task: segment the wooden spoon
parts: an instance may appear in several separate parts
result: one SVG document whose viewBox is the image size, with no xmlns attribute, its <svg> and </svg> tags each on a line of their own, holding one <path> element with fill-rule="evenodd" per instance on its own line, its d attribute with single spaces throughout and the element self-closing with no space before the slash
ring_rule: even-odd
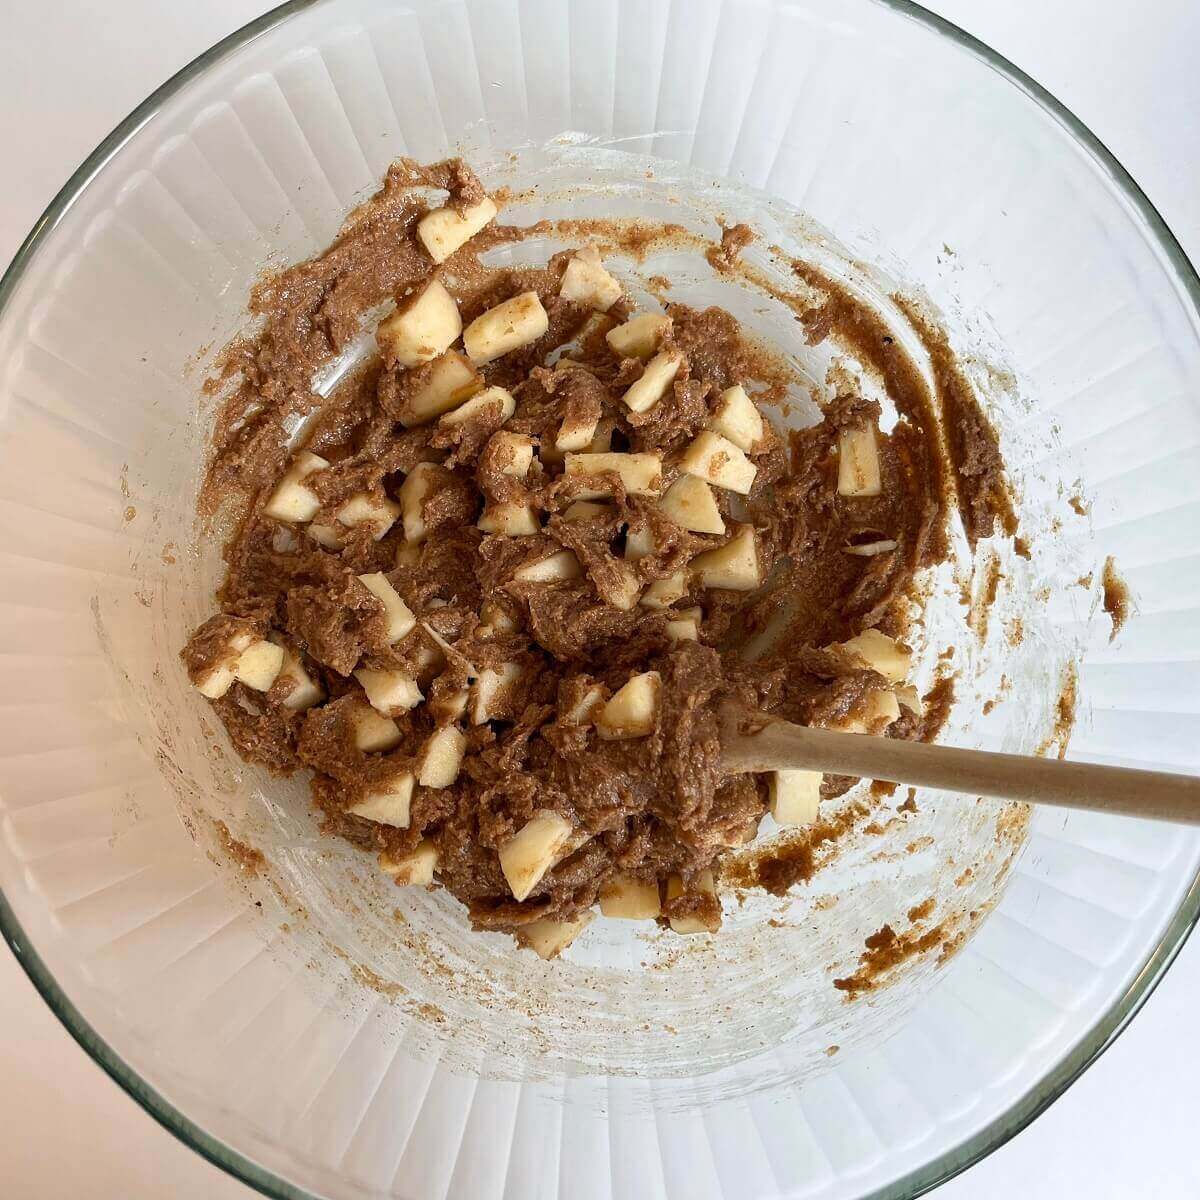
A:
<svg viewBox="0 0 1200 1200">
<path fill-rule="evenodd" d="M 1171 822 L 1200 824 L 1200 777 L 974 750 L 807 727 L 773 720 L 752 736 L 738 731 L 747 714 L 728 709 L 723 715 L 722 760 L 731 773 L 804 769 L 1066 808 L 1118 814 Z"/>
</svg>

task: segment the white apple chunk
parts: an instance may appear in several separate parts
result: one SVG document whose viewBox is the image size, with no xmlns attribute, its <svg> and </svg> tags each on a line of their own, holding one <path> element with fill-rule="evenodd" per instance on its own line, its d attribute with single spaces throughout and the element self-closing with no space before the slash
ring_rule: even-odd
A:
<svg viewBox="0 0 1200 1200">
<path fill-rule="evenodd" d="M 868 728 L 872 725 L 880 725 L 884 730 L 901 717 L 900 705 L 896 695 L 892 691 L 874 692 L 867 698 L 864 705 L 864 715 Z"/>
<path fill-rule="evenodd" d="M 683 529 L 694 532 L 708 534 L 724 534 L 726 527 L 715 498 L 707 482 L 693 474 L 682 474 L 671 486 L 659 502 L 658 506 L 662 512 Z"/>
<path fill-rule="evenodd" d="M 239 660 L 242 653 L 255 642 L 254 635 L 248 631 L 241 631 L 232 636 L 220 658 L 207 668 L 195 685 L 202 695 L 209 699 L 218 699 L 226 695 L 235 680 Z"/>
<path fill-rule="evenodd" d="M 716 932 L 720 927 L 719 914 L 710 920 L 698 915 L 684 917 L 670 917 L 669 922 L 674 932 L 685 935 Z M 703 870 L 692 881 L 689 892 L 699 892 L 713 897 L 717 895 L 711 870 Z M 671 875 L 667 882 L 666 895 L 668 901 L 676 899 L 683 895 L 685 891 L 682 879 L 677 875 Z"/>
<path fill-rule="evenodd" d="M 620 358 L 649 358 L 658 348 L 663 338 L 671 330 L 671 319 L 662 314 L 641 313 L 606 333 L 606 341 L 615 355 Z"/>
<path fill-rule="evenodd" d="M 522 582 L 550 583 L 571 581 L 582 577 L 582 568 L 576 555 L 571 550 L 560 550 L 544 558 L 529 564 L 517 570 L 513 578 Z"/>
<path fill-rule="evenodd" d="M 501 868 L 513 896 L 519 903 L 527 898 L 545 875 L 571 848 L 573 839 L 573 827 L 560 815 L 547 809 L 537 813 L 510 839 L 500 848 L 498 854 Z"/>
<path fill-rule="evenodd" d="M 605 702 L 604 690 L 599 684 L 592 684 L 579 697 L 560 717 L 562 723 L 572 725 L 581 725 L 593 723 Z"/>
<path fill-rule="evenodd" d="M 598 517 L 610 516 L 614 511 L 612 506 L 585 500 L 577 500 L 568 507 L 563 514 L 563 520 L 570 522 L 580 521 Z"/>
<path fill-rule="evenodd" d="M 314 522 L 305 527 L 305 535 L 325 548 L 336 551 L 341 549 L 343 544 L 343 531 L 337 526 Z"/>
<path fill-rule="evenodd" d="M 705 588 L 720 588 L 738 591 L 750 591 L 760 586 L 762 582 L 755 532 L 751 525 L 743 525 L 734 537 L 723 546 L 700 554 L 692 560 L 690 567 L 695 573 L 701 586 Z"/>
<path fill-rule="evenodd" d="M 623 873 L 614 875 L 601 886 L 599 894 L 600 913 L 607 918 L 629 920 L 654 920 L 662 913 L 658 883 L 654 880 L 641 880 Z"/>
<path fill-rule="evenodd" d="M 320 508 L 320 499 L 304 482 L 311 474 L 329 468 L 328 460 L 308 451 L 303 451 L 296 457 L 295 461 L 276 487 L 263 510 L 266 515 L 280 521 L 294 523 L 309 522 Z"/>
<path fill-rule="evenodd" d="M 493 434 L 488 444 L 488 450 L 496 459 L 504 464 L 500 473 L 518 478 L 526 477 L 532 465 L 534 449 L 533 440 L 529 437 L 506 430 L 501 430 Z"/>
<path fill-rule="evenodd" d="M 501 425 L 515 414 L 516 406 L 515 401 L 509 390 L 496 386 L 487 388 L 473 396 L 458 407 L 442 415 L 439 419 L 439 426 L 446 427 L 460 425 L 478 417 L 490 408 L 498 409 Z"/>
<path fill-rule="evenodd" d="M 877 629 L 871 628 L 840 644 L 841 649 L 853 655 L 892 683 L 902 683 L 906 678 L 912 666 L 912 651 Z"/>
<path fill-rule="evenodd" d="M 924 716 L 924 704 L 919 692 L 915 686 L 908 684 L 894 688 L 897 700 L 900 706 L 906 709 L 918 717 Z"/>
<path fill-rule="evenodd" d="M 349 713 L 348 719 L 356 748 L 364 753 L 381 752 L 393 749 L 403 740 L 400 730 L 395 721 L 382 715 L 369 705 L 359 703 Z"/>
<path fill-rule="evenodd" d="M 543 919 L 521 926 L 515 935 L 521 945 L 534 951 L 542 960 L 551 960 L 558 957 L 592 923 L 595 914 L 589 910 L 567 921 Z"/>
<path fill-rule="evenodd" d="M 411 801 L 414 789 L 414 778 L 411 772 L 400 772 L 377 791 L 372 792 L 348 809 L 350 813 L 378 823 L 398 828 L 408 828 L 410 821 Z"/>
<path fill-rule="evenodd" d="M 598 249 L 592 245 L 578 251 L 568 263 L 563 275 L 559 293 L 562 298 L 575 303 L 588 306 L 600 312 L 607 312 L 622 295 L 621 285 L 602 264 Z"/>
<path fill-rule="evenodd" d="M 471 723 L 475 725 L 482 724 L 494 718 L 494 714 L 500 711 L 505 694 L 514 686 L 521 676 L 521 669 L 516 663 L 504 663 L 498 668 L 486 668 L 480 671 L 478 678 L 471 684 Z"/>
<path fill-rule="evenodd" d="M 480 375 L 465 357 L 456 351 L 449 350 L 432 363 L 425 383 L 408 398 L 401 412 L 400 421 L 406 427 L 415 427 L 426 423 L 463 403 L 484 386 Z"/>
<path fill-rule="evenodd" d="M 845 549 L 845 553 L 855 556 L 870 557 L 893 551 L 898 547 L 898 542 L 889 538 L 877 541 L 848 546 Z"/>
<path fill-rule="evenodd" d="M 456 301 L 438 280 L 430 280 L 421 290 L 401 301 L 394 312 L 379 324 L 376 337 L 390 360 L 409 368 L 432 361 L 449 349 L 464 330 Z"/>
<path fill-rule="evenodd" d="M 662 466 L 660 456 L 656 453 L 587 452 L 567 454 L 564 468 L 566 476 L 594 476 L 611 472 L 618 476 L 628 494 L 648 496 L 657 494 L 662 485 Z M 596 487 L 577 492 L 578 499 L 597 499 L 610 496 L 613 490 L 599 479 Z"/>
<path fill-rule="evenodd" d="M 465 688 L 448 695 L 431 699 L 428 704 L 428 711 L 435 721 L 458 721 L 466 712 L 470 695 L 469 690 Z"/>
<path fill-rule="evenodd" d="M 419 463 L 409 472 L 399 490 L 404 531 L 406 541 L 415 544 L 424 540 L 426 535 L 426 525 L 423 514 L 424 504 L 436 489 L 437 469 L 432 463 Z"/>
<path fill-rule="evenodd" d="M 527 291 L 505 301 L 476 318 L 466 329 L 463 336 L 467 356 L 476 365 L 482 365 L 537 340 L 547 332 L 549 325 L 548 317 L 536 292 Z"/>
<path fill-rule="evenodd" d="M 750 452 L 763 440 L 764 434 L 763 416 L 741 385 L 736 385 L 725 390 L 708 422 L 708 427 L 746 452 Z"/>
<path fill-rule="evenodd" d="M 817 819 L 821 785 L 823 777 L 821 772 L 804 769 L 790 769 L 771 772 L 768 781 L 768 788 L 771 814 L 780 826 L 800 826 L 812 824 Z"/>
<path fill-rule="evenodd" d="M 338 523 L 351 528 L 361 525 L 368 524 L 375 526 L 374 540 L 379 541 L 384 537 L 401 514 L 400 505 L 391 499 L 364 492 L 352 496 L 340 506 L 335 515 Z M 314 527 L 309 528 L 310 535 Z"/>
<path fill-rule="evenodd" d="M 657 671 L 651 671 L 634 676 L 621 687 L 607 702 L 597 717 L 596 723 L 599 736 L 605 740 L 620 740 L 643 737 L 653 732 L 657 722 L 661 687 L 661 679 Z"/>
<path fill-rule="evenodd" d="M 323 688 L 306 670 L 299 656 L 282 643 L 276 643 L 281 645 L 284 652 L 283 663 L 276 681 L 285 680 L 293 685 L 282 702 L 284 707 L 296 711 L 304 711 L 321 702 L 325 696 Z"/>
<path fill-rule="evenodd" d="M 758 468 L 748 459 L 743 451 L 727 439 L 711 431 L 702 431 L 685 451 L 679 465 L 684 472 L 722 488 L 743 495 L 750 493 Z"/>
<path fill-rule="evenodd" d="M 635 571 L 624 562 L 618 562 L 616 566 L 620 579 L 614 583 L 606 581 L 602 588 L 598 587 L 605 602 L 622 611 L 629 611 L 637 605 L 643 588 Z"/>
<path fill-rule="evenodd" d="M 406 886 L 427 886 L 433 883 L 438 863 L 438 854 L 436 845 L 431 839 L 422 839 L 415 849 L 404 855 L 394 855 L 387 851 L 381 853 L 378 860 L 381 870 L 392 877 L 397 885 Z"/>
<path fill-rule="evenodd" d="M 638 529 L 628 529 L 626 535 L 624 557 L 630 561 L 637 561 L 654 553 L 656 546 L 656 540 L 652 530 L 648 524 Z"/>
<path fill-rule="evenodd" d="M 234 673 L 240 682 L 260 692 L 269 692 L 284 665 L 284 653 L 283 648 L 268 641 L 263 640 L 253 642 L 243 650 L 238 658 Z"/>
<path fill-rule="evenodd" d="M 687 618 L 679 618 L 667 622 L 665 629 L 666 635 L 670 641 L 675 642 L 687 640 L 698 641 L 699 633 L 697 624 L 694 620 Z"/>
<path fill-rule="evenodd" d="M 393 716 L 416 707 L 423 698 L 415 679 L 403 671 L 391 669 L 379 670 L 359 668 L 353 674 L 363 689 L 372 708 L 386 716 Z"/>
<path fill-rule="evenodd" d="M 480 621 L 479 631 L 491 634 L 513 632 L 518 628 L 517 623 L 502 606 L 493 601 L 485 601 L 481 607 L 479 615 Z"/>
<path fill-rule="evenodd" d="M 641 599 L 642 606 L 657 611 L 665 610 L 682 598 L 688 591 L 686 573 L 682 570 L 652 582 Z"/>
<path fill-rule="evenodd" d="M 466 739 L 464 734 L 454 726 L 445 726 L 430 736 L 423 749 L 419 778 L 421 786 L 437 789 L 449 787 L 457 778 L 466 749 Z"/>
<path fill-rule="evenodd" d="M 641 377 L 626 390 L 621 399 L 632 412 L 643 413 L 655 406 L 663 397 L 673 382 L 683 362 L 683 355 L 677 351 L 662 351 L 648 362 Z"/>
<path fill-rule="evenodd" d="M 875 428 L 867 427 L 859 429 L 844 430 L 839 433 L 838 491 L 840 495 L 848 497 L 873 497 L 881 494 L 881 479 Z"/>
<path fill-rule="evenodd" d="M 380 601 L 384 608 L 387 640 L 393 644 L 408 634 L 414 628 L 416 621 L 415 617 L 404 601 L 381 571 L 357 576 L 358 581 L 374 596 Z"/>
<path fill-rule="evenodd" d="M 538 533 L 541 528 L 536 511 L 532 506 L 509 502 L 500 502 L 486 505 L 476 524 L 479 529 L 487 533 L 509 537 L 526 536 Z"/>
<path fill-rule="evenodd" d="M 495 218 L 498 208 L 490 198 L 486 197 L 460 211 L 449 205 L 430 211 L 418 221 L 416 229 L 417 235 L 434 262 L 440 265 Z"/>
<path fill-rule="evenodd" d="M 561 453 L 583 451 L 589 449 L 595 437 L 599 421 L 598 417 L 581 420 L 568 417 L 561 424 L 555 439 L 555 449 Z"/>
</svg>

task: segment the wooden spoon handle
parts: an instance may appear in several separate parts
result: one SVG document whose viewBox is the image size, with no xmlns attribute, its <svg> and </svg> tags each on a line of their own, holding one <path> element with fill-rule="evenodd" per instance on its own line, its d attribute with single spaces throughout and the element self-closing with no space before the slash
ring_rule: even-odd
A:
<svg viewBox="0 0 1200 1200">
<path fill-rule="evenodd" d="M 1200 824 L 1200 777 L 980 751 L 805 727 L 774 721 L 755 735 L 742 735 L 728 720 L 722 742 L 722 759 L 731 773 L 788 769 L 807 769 L 1045 805 L 1120 814 L 1164 821 Z"/>
</svg>

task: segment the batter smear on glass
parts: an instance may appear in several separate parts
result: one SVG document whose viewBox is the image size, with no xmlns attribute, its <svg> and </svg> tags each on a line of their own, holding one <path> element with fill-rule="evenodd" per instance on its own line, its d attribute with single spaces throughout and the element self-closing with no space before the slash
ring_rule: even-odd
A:
<svg viewBox="0 0 1200 1200">
<path fill-rule="evenodd" d="M 426 167 L 403 160 L 322 255 L 265 279 L 250 298 L 258 332 L 228 349 L 212 386 L 220 404 L 201 512 L 235 514 L 218 613 L 193 634 L 181 657 L 243 758 L 282 775 L 307 770 L 327 829 L 371 853 L 399 885 L 440 885 L 460 899 L 476 928 L 509 932 L 547 958 L 559 953 L 599 911 L 608 918 L 656 920 L 684 935 L 718 930 L 721 856 L 752 841 L 768 811 L 780 825 L 804 825 L 852 781 L 801 771 L 727 777 L 720 767 L 717 708 L 727 699 L 786 720 L 901 738 L 931 738 L 947 712 L 945 688 L 929 706 L 907 681 L 912 655 L 904 640 L 918 572 L 947 556 L 947 521 L 962 496 L 972 541 L 1012 518 L 997 442 L 985 416 L 954 390 L 955 436 L 902 350 L 830 283 L 825 303 L 796 312 L 809 341 L 840 335 L 878 366 L 901 418 L 887 434 L 850 373 L 834 369 L 817 425 L 785 434 L 762 407 L 779 401 L 791 376 L 785 360 L 747 337 L 727 312 L 672 304 L 663 312 L 637 311 L 605 264 L 600 246 L 653 240 L 653 228 L 574 222 L 507 228 L 473 172 L 458 159 Z M 535 235 L 575 243 L 540 267 L 486 267 L 482 252 Z M 371 321 L 379 352 L 323 397 L 314 382 L 362 331 Z M 732 272 L 749 237 L 743 225 L 719 247 L 721 272 Z"/>
</svg>

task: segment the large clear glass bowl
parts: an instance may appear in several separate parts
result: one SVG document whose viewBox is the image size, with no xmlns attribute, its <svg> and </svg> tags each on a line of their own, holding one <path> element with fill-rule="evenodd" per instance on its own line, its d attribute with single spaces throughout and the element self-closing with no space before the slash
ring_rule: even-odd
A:
<svg viewBox="0 0 1200 1200">
<path fill-rule="evenodd" d="M 0 284 L 0 685 L 0 923 L 48 1003 L 92 1056 L 161 1122 L 215 1162 L 272 1196 L 367 1197 L 911 1197 L 989 1152 L 1049 1104 L 1118 1034 L 1160 977 L 1197 918 L 1200 837 L 1187 829 L 1039 810 L 1025 838 L 1019 817 L 969 798 L 922 796 L 911 826 L 860 842 L 780 909 L 729 902 L 729 936 L 675 950 L 658 938 L 593 930 L 556 965 L 518 955 L 504 939 L 470 934 L 453 902 L 387 889 L 351 851 L 319 837 L 300 784 L 282 787 L 239 765 L 179 673 L 176 648 L 208 608 L 220 555 L 191 519 L 208 418 L 198 396 L 210 353 L 242 326 L 245 296 L 263 266 L 316 251 L 397 154 L 433 158 L 464 145 L 496 184 L 544 186 L 513 212 L 667 214 L 711 235 L 722 210 L 841 270 L 885 305 L 892 288 L 921 289 L 968 357 L 1013 464 L 1032 559 L 994 547 L 1005 574 L 989 639 L 963 650 L 964 684 L 950 738 L 1032 751 L 1060 701 L 1063 663 L 1080 658 L 1074 756 L 1194 770 L 1200 564 L 1200 346 L 1196 276 L 1147 199 L 1093 136 L 1027 77 L 955 29 L 900 0 L 676 0 L 330 0 L 286 4 L 211 50 L 147 100 L 81 167 L 35 228 Z M 847 1002 L 831 980 L 853 970 L 865 935 L 922 899 L 927 885 L 960 922 L 941 956 L 919 956 L 887 987 Z M 1095 572 L 1110 553 L 1134 590 L 1139 610 L 1112 643 Z M 790 349 L 796 332 L 747 292 L 718 296 Z M 679 294 L 703 300 L 714 286 L 678 262 Z M 949 603 L 930 634 L 955 627 Z"/>
</svg>

